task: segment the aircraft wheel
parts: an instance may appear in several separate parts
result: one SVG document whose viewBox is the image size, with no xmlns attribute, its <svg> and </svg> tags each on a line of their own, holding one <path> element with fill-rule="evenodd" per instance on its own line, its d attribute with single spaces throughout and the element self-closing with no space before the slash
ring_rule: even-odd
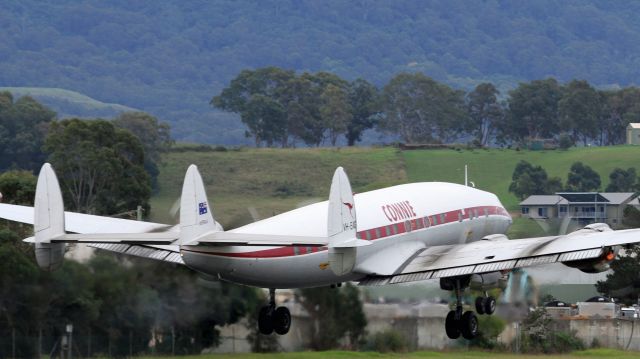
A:
<svg viewBox="0 0 640 359">
<path fill-rule="evenodd" d="M 485 314 L 490 315 L 494 313 L 496 308 L 496 299 L 493 297 L 490 296 L 486 298 L 483 309 Z"/>
<path fill-rule="evenodd" d="M 469 340 L 473 339 L 477 337 L 479 333 L 479 328 L 477 316 L 471 311 L 466 311 L 463 315 L 460 321 L 460 329 L 464 338 Z"/>
<path fill-rule="evenodd" d="M 274 330 L 273 319 L 273 310 L 271 306 L 265 306 L 261 308 L 259 313 L 258 324 L 259 331 L 261 334 L 268 335 L 272 334 Z"/>
<path fill-rule="evenodd" d="M 284 335 L 288 333 L 290 328 L 291 322 L 291 317 L 289 309 L 285 307 L 278 307 L 273 314 L 272 319 L 273 324 L 273 328 L 276 333 L 280 335 Z"/>
<path fill-rule="evenodd" d="M 487 299 L 488 298 L 480 296 L 476 298 L 475 303 L 476 312 L 480 315 L 485 314 L 486 310 L 485 311 Z"/>
<path fill-rule="evenodd" d="M 459 320 L 456 320 L 456 311 L 451 310 L 448 314 L 445 321 L 445 329 L 447 336 L 451 339 L 455 339 L 459 338 L 460 335 L 460 331 Z"/>
</svg>

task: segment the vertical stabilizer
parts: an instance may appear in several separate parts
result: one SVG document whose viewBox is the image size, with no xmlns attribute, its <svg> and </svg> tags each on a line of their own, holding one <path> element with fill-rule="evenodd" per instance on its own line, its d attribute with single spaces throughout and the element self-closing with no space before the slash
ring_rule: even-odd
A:
<svg viewBox="0 0 640 359">
<path fill-rule="evenodd" d="M 64 213 L 64 207 L 62 195 L 56 174 L 49 163 L 45 163 L 42 167 L 38 179 L 36 189 L 36 194 L 34 204 L 34 225 L 36 253 L 36 259 L 39 266 L 43 269 L 51 271 L 61 266 L 63 259 L 65 248 L 65 243 L 51 243 L 51 239 L 61 236 L 65 234 Z"/>
<path fill-rule="evenodd" d="M 348 178 L 343 168 L 339 166 L 335 172 L 332 181 L 329 198 L 328 221 L 328 236 L 333 238 L 335 241 L 356 239 L 356 210 L 351 186 Z"/>
<path fill-rule="evenodd" d="M 180 239 L 178 244 L 182 245 L 197 241 L 198 238 L 207 233 L 219 231 L 221 229 L 214 220 L 212 213 L 212 209 L 209 205 L 204 186 L 203 181 L 196 165 L 191 164 L 186 173 L 182 191 L 180 213 Z"/>
<path fill-rule="evenodd" d="M 370 242 L 357 239 L 357 226 L 356 209 L 353 194 L 349 180 L 345 172 L 342 167 L 338 167 L 335 172 L 332 181 L 330 192 L 328 208 L 329 263 L 332 270 L 336 275 L 344 275 L 350 273 L 353 269 L 355 265 L 357 252 L 356 247 L 370 244 Z"/>
</svg>

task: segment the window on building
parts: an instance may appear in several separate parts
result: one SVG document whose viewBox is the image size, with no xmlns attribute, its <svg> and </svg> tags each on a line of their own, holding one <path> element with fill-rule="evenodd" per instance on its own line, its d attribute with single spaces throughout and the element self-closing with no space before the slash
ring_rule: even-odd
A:
<svg viewBox="0 0 640 359">
<path fill-rule="evenodd" d="M 525 214 L 529 214 L 529 207 L 522 207 L 522 214 L 527 215 Z"/>
<path fill-rule="evenodd" d="M 538 216 L 541 217 L 547 217 L 547 208 L 539 207 L 538 210 Z"/>
<path fill-rule="evenodd" d="M 565 206 L 561 206 L 559 209 L 559 210 L 561 214 L 565 214 L 567 211 L 567 207 Z"/>
</svg>

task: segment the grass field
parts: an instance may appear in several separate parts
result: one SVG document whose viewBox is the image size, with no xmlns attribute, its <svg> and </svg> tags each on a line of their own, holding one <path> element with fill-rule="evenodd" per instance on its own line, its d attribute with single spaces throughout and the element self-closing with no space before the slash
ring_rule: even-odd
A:
<svg viewBox="0 0 640 359">
<path fill-rule="evenodd" d="M 582 351 L 563 355 L 531 355 L 474 351 L 427 352 L 419 352 L 392 354 L 388 354 L 373 352 L 348 352 L 340 351 L 318 352 L 304 352 L 261 354 L 222 354 L 179 357 L 182 359 L 270 359 L 274 358 L 297 359 L 330 359 L 373 358 L 390 359 L 394 358 L 403 359 L 434 358 L 492 358 L 509 359 L 516 358 L 520 359 L 537 358 L 555 359 L 558 358 L 637 358 L 640 354 L 637 352 L 629 352 L 607 349 L 596 349 L 592 350 Z M 139 359 L 157 359 L 157 357 L 142 357 Z"/>
<path fill-rule="evenodd" d="M 608 175 L 616 167 L 625 168 L 634 167 L 640 170 L 640 146 L 616 146 L 608 147 L 573 148 L 565 151 L 560 150 L 548 151 L 524 151 L 493 149 L 462 150 L 458 151 L 449 149 L 406 151 L 402 152 L 409 181 L 442 181 L 464 183 L 464 165 L 467 164 L 469 169 L 469 180 L 474 182 L 477 188 L 495 193 L 509 210 L 517 210 L 519 201 L 508 189 L 513 171 L 517 163 L 521 160 L 525 160 L 533 164 L 542 166 L 547 172 L 549 176 L 558 176 L 565 182 L 571 165 L 577 161 L 581 161 L 599 173 L 605 188 L 609 181 Z"/>
<path fill-rule="evenodd" d="M 174 204 L 180 194 L 184 172 L 190 163 L 197 164 L 203 176 L 215 216 L 228 229 L 253 221 L 249 209 L 261 219 L 313 202 L 327 199 L 332 173 L 337 166 L 343 166 L 347 171 L 355 191 L 360 192 L 402 183 L 421 181 L 442 181 L 462 183 L 464 179 L 464 164 L 469 166 L 469 178 L 478 188 L 496 193 L 506 207 L 517 212 L 519 199 L 507 191 L 513 170 L 520 159 L 544 167 L 550 176 L 560 176 L 565 182 L 571 163 L 582 161 L 600 173 L 604 189 L 608 182 L 608 174 L 616 167 L 626 168 L 633 167 L 640 169 L 640 146 L 616 146 L 609 147 L 574 148 L 566 151 L 521 151 L 502 149 L 453 150 L 449 149 L 402 151 L 392 148 L 244 149 L 215 152 L 181 151 L 172 152 L 165 155 L 159 178 L 160 192 L 152 198 L 152 220 L 165 223 L 175 223 L 168 209 Z M 517 218 L 509 234 L 515 238 L 544 234 L 538 226 L 531 221 Z"/>
<path fill-rule="evenodd" d="M 160 192 L 152 198 L 152 220 L 165 223 L 173 221 L 168 210 L 180 195 L 184 174 L 190 162 L 198 165 L 207 189 L 210 203 L 218 220 L 227 228 L 249 223 L 252 219 L 249 209 L 254 208 L 258 215 L 263 218 L 289 210 L 308 203 L 327 199 L 332 176 L 336 166 L 343 166 L 348 172 L 354 191 L 360 192 L 407 182 L 402 154 L 394 148 L 371 149 L 367 147 L 348 149 L 297 149 L 293 150 L 273 149 L 245 149 L 220 152 L 172 152 L 166 155 L 159 176 Z"/>
</svg>

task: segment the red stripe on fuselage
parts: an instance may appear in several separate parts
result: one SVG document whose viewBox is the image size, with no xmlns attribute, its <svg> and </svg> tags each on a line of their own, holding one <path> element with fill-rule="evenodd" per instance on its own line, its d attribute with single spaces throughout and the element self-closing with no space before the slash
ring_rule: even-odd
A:
<svg viewBox="0 0 640 359">
<path fill-rule="evenodd" d="M 357 237 L 364 240 L 378 240 L 396 235 L 450 223 L 460 222 L 460 219 L 465 220 L 493 215 L 510 216 L 504 208 L 496 206 L 478 206 L 436 214 L 395 223 L 371 229 L 364 230 L 357 232 Z M 322 247 L 315 250 L 307 251 L 307 246 L 295 246 L 299 249 L 297 255 L 294 246 L 288 246 L 269 249 L 246 252 L 214 252 L 187 250 L 183 249 L 185 251 L 195 253 L 227 257 L 240 258 L 275 258 L 316 253 L 322 251 L 327 250 L 327 247 Z M 417 224 L 424 219 L 428 222 L 428 227 Z M 405 227 L 405 223 L 410 224 Z M 412 229 L 407 231 L 408 227 Z"/>
</svg>

